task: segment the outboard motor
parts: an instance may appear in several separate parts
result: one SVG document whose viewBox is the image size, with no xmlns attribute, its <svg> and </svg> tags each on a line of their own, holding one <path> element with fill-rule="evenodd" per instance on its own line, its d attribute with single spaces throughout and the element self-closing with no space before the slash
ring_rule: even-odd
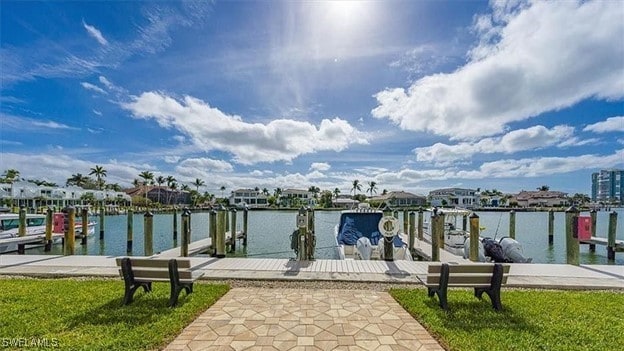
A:
<svg viewBox="0 0 624 351">
<path fill-rule="evenodd" d="M 486 262 L 485 251 L 482 241 L 478 241 L 478 261 L 481 262 Z M 468 260 L 470 256 L 470 238 L 466 238 L 465 242 L 464 243 L 464 253 L 463 257 Z"/>
<path fill-rule="evenodd" d="M 366 237 L 360 237 L 356 242 L 356 248 L 362 260 L 369 260 L 371 259 L 372 251 L 372 246 L 370 240 Z"/>
<path fill-rule="evenodd" d="M 485 255 L 490 257 L 494 262 L 506 262 L 503 250 L 500 244 L 494 240 L 490 238 L 483 238 L 482 241 L 485 251 Z"/>
<path fill-rule="evenodd" d="M 517 241 L 509 237 L 502 237 L 499 243 L 503 250 L 504 255 L 507 260 L 511 262 L 518 263 L 530 263 L 532 260 L 532 258 L 528 258 L 524 256 L 521 244 Z"/>
</svg>

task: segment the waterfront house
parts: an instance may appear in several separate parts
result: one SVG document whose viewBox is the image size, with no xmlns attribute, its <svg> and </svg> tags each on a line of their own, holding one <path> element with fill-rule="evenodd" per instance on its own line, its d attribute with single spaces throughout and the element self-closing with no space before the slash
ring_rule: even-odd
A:
<svg viewBox="0 0 624 351">
<path fill-rule="evenodd" d="M 232 191 L 228 201 L 230 206 L 255 208 L 268 207 L 268 197 L 259 190 L 251 189 L 238 189 L 233 191 Z"/>
<path fill-rule="evenodd" d="M 426 206 L 427 202 L 427 198 L 424 196 L 411 193 L 403 191 L 390 191 L 384 195 L 374 196 L 369 199 L 372 202 L 382 202 L 391 207 L 415 207 Z"/>
<path fill-rule="evenodd" d="M 145 198 L 147 193 L 147 198 L 154 203 L 159 203 L 167 205 L 187 205 L 192 203 L 189 191 L 181 190 L 174 190 L 168 187 L 160 186 L 140 186 L 125 190 L 125 193 L 131 197 L 138 197 Z"/>
<path fill-rule="evenodd" d="M 285 207 L 314 206 L 316 205 L 316 200 L 313 193 L 309 191 L 301 189 L 286 189 L 282 191 L 279 200 L 280 204 Z"/>
<path fill-rule="evenodd" d="M 352 209 L 357 207 L 360 202 L 347 195 L 339 195 L 339 196 L 332 199 L 332 206 L 336 208 Z"/>
<path fill-rule="evenodd" d="M 480 205 L 480 195 L 477 189 L 451 188 L 444 188 L 442 189 L 437 189 L 430 192 L 428 196 L 429 200 L 431 206 L 453 206 L 467 208 L 471 208 Z"/>
<path fill-rule="evenodd" d="M 563 207 L 569 205 L 569 200 L 567 193 L 556 191 L 522 191 L 509 201 L 514 202 L 520 207 Z"/>
</svg>

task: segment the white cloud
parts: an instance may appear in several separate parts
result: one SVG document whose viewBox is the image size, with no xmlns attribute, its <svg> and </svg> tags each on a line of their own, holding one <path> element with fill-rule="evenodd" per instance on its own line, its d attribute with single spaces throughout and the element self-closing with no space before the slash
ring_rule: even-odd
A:
<svg viewBox="0 0 624 351">
<path fill-rule="evenodd" d="M 475 142 L 464 142 L 453 145 L 438 143 L 431 146 L 418 148 L 414 149 L 418 161 L 431 162 L 441 165 L 447 165 L 455 161 L 468 159 L 475 154 L 484 154 L 501 153 L 510 154 L 521 151 L 538 149 L 556 145 L 565 146 L 570 146 L 575 144 L 567 141 L 573 139 L 574 128 L 569 126 L 564 125 L 556 126 L 551 129 L 539 125 L 528 128 L 516 130 L 510 132 L 502 136 L 498 137 L 485 138 Z"/>
<path fill-rule="evenodd" d="M 93 84 L 86 82 L 81 82 L 82 87 L 88 90 L 91 90 L 102 94 L 106 94 L 108 93 L 101 88 Z"/>
<path fill-rule="evenodd" d="M 167 163 L 174 164 L 179 162 L 180 158 L 179 156 L 170 156 L 166 155 L 168 156 L 164 156 L 164 161 Z"/>
<path fill-rule="evenodd" d="M 33 131 L 48 132 L 52 130 L 78 130 L 79 128 L 72 127 L 68 125 L 49 120 L 39 120 L 31 118 L 15 116 L 12 115 L 0 114 L 2 121 L 2 128 L 9 130 Z"/>
<path fill-rule="evenodd" d="M 310 165 L 310 170 L 325 171 L 329 170 L 331 167 L 329 163 L 323 162 L 315 162 Z"/>
<path fill-rule="evenodd" d="M 379 105 L 372 111 L 373 117 L 389 119 L 404 129 L 429 132 L 457 139 L 469 139 L 501 133 L 509 123 L 527 119 L 545 112 L 565 108 L 588 98 L 605 99 L 618 99 L 624 96 L 624 46 L 619 44 L 624 36 L 624 24 L 621 3 L 616 1 L 562 1 L 529 3 L 522 2 L 506 3 L 505 7 L 496 5 L 489 23 L 478 17 L 474 27 L 481 33 L 482 43 L 471 54 L 473 59 L 453 73 L 432 75 L 422 78 L 406 89 L 400 88 L 388 89 L 375 95 Z"/>
<path fill-rule="evenodd" d="M 175 169 L 188 168 L 194 168 L 199 169 L 208 173 L 221 172 L 233 172 L 233 166 L 229 163 L 225 161 L 221 160 L 217 160 L 208 158 L 189 158 L 182 161 Z"/>
<path fill-rule="evenodd" d="M 94 38 L 102 45 L 108 45 L 108 41 L 105 39 L 100 30 L 93 26 L 88 24 L 83 20 L 82 23 L 84 27 L 87 31 L 90 36 Z"/>
<path fill-rule="evenodd" d="M 624 132 L 624 116 L 618 116 L 614 117 L 610 117 L 603 121 L 593 124 L 587 126 L 582 130 L 587 131 L 591 131 L 596 133 L 619 132 Z"/>
<path fill-rule="evenodd" d="M 176 129 L 185 135 L 198 147 L 203 150 L 220 150 L 232 153 L 235 161 L 244 164 L 252 164 L 260 162 L 290 161 L 300 155 L 327 150 L 342 151 L 352 144 L 357 143 L 363 144 L 368 142 L 365 135 L 340 118 L 323 119 L 318 127 L 307 122 L 284 119 L 273 120 L 267 124 L 244 122 L 240 116 L 228 115 L 200 100 L 189 96 L 180 101 L 158 92 L 146 92 L 137 97 L 132 97 L 132 101 L 121 106 L 130 111 L 135 118 L 153 119 L 162 127 Z"/>
<path fill-rule="evenodd" d="M 93 109 L 92 112 L 97 115 L 100 116 L 102 116 L 102 112 L 101 112 L 97 110 Z"/>
</svg>

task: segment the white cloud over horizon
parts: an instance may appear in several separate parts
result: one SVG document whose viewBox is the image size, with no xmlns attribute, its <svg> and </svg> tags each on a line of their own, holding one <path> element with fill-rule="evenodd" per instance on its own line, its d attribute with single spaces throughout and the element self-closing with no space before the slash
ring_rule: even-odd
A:
<svg viewBox="0 0 624 351">
<path fill-rule="evenodd" d="M 262 162 L 290 161 L 301 155 L 322 151 L 331 150 L 339 152 L 346 149 L 352 144 L 364 144 L 368 142 L 365 134 L 359 131 L 341 118 L 323 119 L 318 127 L 307 122 L 285 119 L 275 119 L 266 124 L 244 122 L 240 116 L 228 115 L 197 98 L 186 96 L 180 101 L 159 92 L 145 92 L 138 96 L 131 97 L 132 101 L 121 105 L 125 109 L 131 112 L 133 117 L 138 119 L 155 120 L 161 127 L 174 129 L 186 135 L 199 148 L 204 151 L 217 150 L 233 153 L 235 162 L 247 165 Z"/>
<path fill-rule="evenodd" d="M 493 6 L 493 14 L 480 16 L 475 19 L 475 30 L 481 34 L 481 42 L 469 53 L 471 57 L 468 63 L 454 72 L 431 75 L 422 78 L 408 88 L 389 88 L 374 95 L 379 105 L 371 111 L 375 118 L 386 118 L 407 130 L 428 132 L 461 140 L 471 139 L 498 134 L 506 130 L 509 123 L 528 119 L 544 112 L 562 109 L 588 98 L 608 100 L 624 97 L 624 45 L 613 45 L 624 38 L 624 22 L 621 15 L 621 3 L 614 1 L 592 1 L 530 2 L 518 1 L 519 6 Z"/>
<path fill-rule="evenodd" d="M 614 117 L 610 117 L 603 121 L 588 125 L 582 130 L 586 131 L 591 131 L 597 133 L 620 132 L 624 132 L 624 116 L 616 116 Z"/>
</svg>

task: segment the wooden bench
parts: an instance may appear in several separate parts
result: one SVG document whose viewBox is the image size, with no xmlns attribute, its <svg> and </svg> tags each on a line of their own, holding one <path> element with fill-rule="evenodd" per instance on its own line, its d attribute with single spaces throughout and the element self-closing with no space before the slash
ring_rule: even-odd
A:
<svg viewBox="0 0 624 351">
<path fill-rule="evenodd" d="M 432 297 L 437 294 L 440 306 L 445 310 L 448 310 L 447 295 L 447 291 L 449 287 L 465 287 L 474 288 L 474 293 L 477 298 L 481 299 L 484 292 L 490 297 L 494 309 L 498 310 L 502 310 L 502 305 L 500 297 L 500 290 L 502 285 L 506 284 L 510 266 L 507 264 L 489 264 L 485 263 L 481 264 L 429 264 L 427 279 L 425 284 L 428 288 L 428 296 Z"/>
<path fill-rule="evenodd" d="M 159 281 L 170 281 L 171 291 L 169 302 L 169 307 L 174 307 L 177 303 L 179 295 L 183 289 L 187 295 L 193 292 L 193 282 L 203 275 L 203 273 L 191 270 L 191 264 L 189 259 L 168 259 L 124 257 L 116 259 L 117 266 L 120 267 L 119 271 L 125 283 L 125 290 L 123 304 L 128 305 L 133 301 L 133 297 L 136 290 L 142 287 L 145 292 L 152 292 L 152 282 Z"/>
</svg>

